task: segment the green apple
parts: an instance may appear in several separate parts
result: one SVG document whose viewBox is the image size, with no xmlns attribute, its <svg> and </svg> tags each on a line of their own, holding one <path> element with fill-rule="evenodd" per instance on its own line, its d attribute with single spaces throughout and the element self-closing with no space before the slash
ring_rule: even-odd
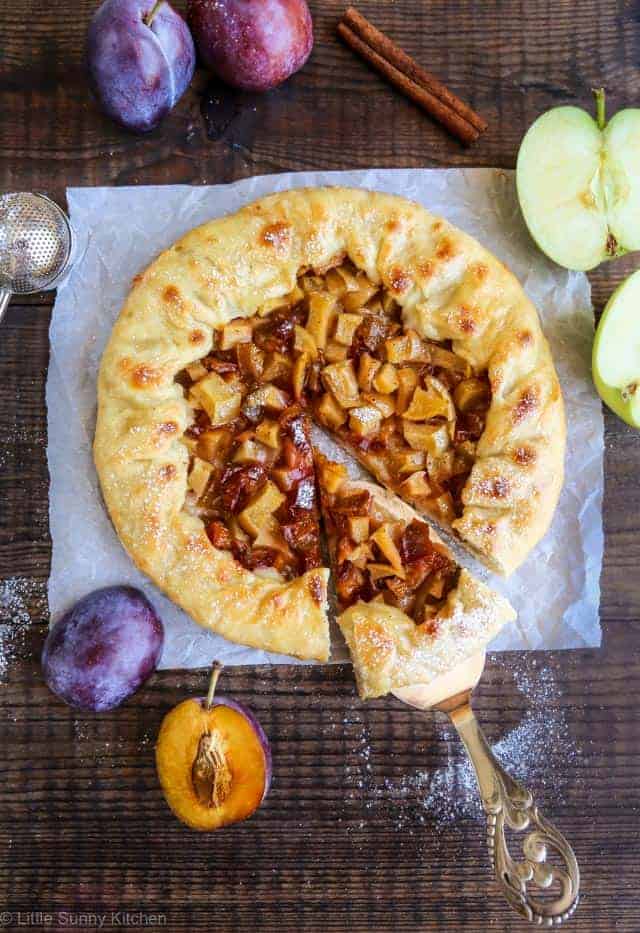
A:
<svg viewBox="0 0 640 933">
<path fill-rule="evenodd" d="M 640 427 L 640 269 L 622 283 L 610 298 L 599 323 L 594 341 L 592 361 L 593 377 L 599 395 L 611 410 L 633 427 Z"/>
<path fill-rule="evenodd" d="M 519 149 L 516 179 L 520 205 L 530 233 L 543 252 L 560 265 L 569 269 L 586 271 L 606 260 L 640 248 L 640 109 L 621 110 L 606 124 L 604 90 L 595 91 L 597 115 L 595 121 L 585 110 L 572 106 L 563 106 L 551 109 L 539 117 L 528 130 Z"/>
</svg>

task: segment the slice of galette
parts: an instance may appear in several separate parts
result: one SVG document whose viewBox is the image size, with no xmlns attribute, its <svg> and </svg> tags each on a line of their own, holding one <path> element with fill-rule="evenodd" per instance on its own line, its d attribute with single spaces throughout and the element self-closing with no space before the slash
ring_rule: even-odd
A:
<svg viewBox="0 0 640 933">
<path fill-rule="evenodd" d="M 315 452 L 322 510 L 340 611 L 338 622 L 350 651 L 361 698 L 371 698 L 414 683 L 427 683 L 479 652 L 516 613 L 508 602 L 460 567 L 437 534 L 402 500 L 374 484 L 349 479 L 346 468 Z"/>
</svg>

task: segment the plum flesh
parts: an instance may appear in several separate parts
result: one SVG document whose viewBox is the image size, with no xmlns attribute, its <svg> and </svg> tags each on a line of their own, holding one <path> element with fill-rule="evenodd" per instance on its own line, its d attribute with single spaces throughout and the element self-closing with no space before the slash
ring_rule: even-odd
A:
<svg viewBox="0 0 640 933">
<path fill-rule="evenodd" d="M 208 697 L 184 700 L 170 711 L 163 720 L 156 748 L 156 768 L 165 799 L 178 819 L 191 828 L 201 831 L 210 831 L 248 818 L 257 810 L 269 791 L 272 773 L 272 760 L 269 742 L 260 724 L 251 711 L 233 699 L 214 695 L 217 678 L 223 666 L 216 662 L 213 668 Z"/>
<path fill-rule="evenodd" d="M 50 689 L 70 705 L 82 709 L 98 712 L 115 708 L 136 691 L 157 667 L 162 651 L 164 636 L 162 624 L 153 607 L 143 593 L 130 586 L 114 586 L 93 592 L 82 599 L 51 628 L 43 648 L 42 663 L 45 680 Z"/>
<path fill-rule="evenodd" d="M 105 0 L 96 12 L 90 24 L 87 39 L 87 60 L 92 87 L 101 106 L 107 115 L 129 130 L 141 133 L 154 129 L 179 100 L 192 79 L 195 67 L 195 47 L 187 23 L 163 0 Z"/>
<path fill-rule="evenodd" d="M 310 54 L 313 43 L 313 30 L 311 16 L 305 0 L 213 0 L 189 0 L 188 18 L 202 61 L 214 73 L 231 86 L 250 91 L 264 91 L 279 85 L 303 66 Z"/>
</svg>

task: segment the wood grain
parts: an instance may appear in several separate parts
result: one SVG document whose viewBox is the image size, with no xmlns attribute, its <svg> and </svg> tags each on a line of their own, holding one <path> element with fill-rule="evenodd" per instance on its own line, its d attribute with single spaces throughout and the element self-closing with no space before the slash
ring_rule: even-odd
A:
<svg viewBox="0 0 640 933">
<path fill-rule="evenodd" d="M 122 709 L 97 717 L 73 712 L 54 699 L 42 683 L 37 660 L 48 620 L 45 592 L 49 558 L 44 390 L 51 296 L 37 295 L 10 309 L 0 331 L 0 603 L 0 747 L 4 750 L 0 788 L 0 906 L 13 911 L 140 911 L 164 914 L 169 931 L 242 930 L 346 931 L 525 930 L 495 894 L 484 848 L 484 825 L 473 805 L 460 747 L 444 722 L 387 700 L 363 704 L 356 697 L 349 667 L 241 668 L 225 673 L 225 689 L 257 711 L 272 741 L 276 771 L 272 792 L 255 819 L 207 837 L 192 834 L 174 821 L 160 796 L 153 765 L 153 746 L 161 718 L 175 702 L 204 689 L 205 673 L 162 673 Z M 58 4 L 0 0 L 0 91 L 4 126 L 0 141 L 0 187 L 45 190 L 62 200 L 67 185 L 225 182 L 260 172 L 386 166 L 493 165 L 512 169 L 520 139 L 530 122 L 547 107 L 566 101 L 589 107 L 591 86 L 607 86 L 611 111 L 640 99 L 640 8 L 637 2 L 455 0 L 360 2 L 362 13 L 489 119 L 489 131 L 466 151 L 335 40 L 334 28 L 346 5 L 335 0 L 312 3 L 317 43 L 307 67 L 282 88 L 263 97 L 230 92 L 201 74 L 160 130 L 140 139 L 117 129 L 100 114 L 86 90 L 82 43 L 94 0 L 59 0 Z M 593 933 L 640 930 L 640 723 L 634 699 L 640 690 L 640 535 L 640 435 L 606 415 L 605 563 L 602 581 L 602 650 L 501 655 L 490 660 L 475 703 L 491 739 L 509 758 L 513 729 L 531 756 L 514 763 L 542 805 L 574 843 L 583 873 L 584 894 L 573 927 Z M 591 276 L 596 308 L 637 262 L 637 255 L 606 265 Z M 454 785 L 451 797 L 435 793 L 432 781 Z M 54 923 L 32 928 L 63 929 L 60 913 Z M 19 929 L 16 914 L 7 929 Z"/>
</svg>

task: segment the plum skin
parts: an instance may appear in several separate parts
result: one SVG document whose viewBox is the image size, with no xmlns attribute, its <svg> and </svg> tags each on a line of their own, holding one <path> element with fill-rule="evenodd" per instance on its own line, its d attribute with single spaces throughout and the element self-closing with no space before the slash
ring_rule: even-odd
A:
<svg viewBox="0 0 640 933">
<path fill-rule="evenodd" d="M 155 128 L 178 101 L 190 83 L 195 69 L 195 48 L 189 27 L 166 1 L 159 6 L 149 27 L 143 20 L 155 8 L 155 0 L 105 0 L 93 16 L 87 33 L 87 61 L 91 86 L 104 112 L 120 125 L 134 132 L 145 133 Z"/>
<path fill-rule="evenodd" d="M 161 656 L 164 639 L 164 628 L 152 605 L 143 593 L 131 586 L 112 586 L 88 594 L 58 620 L 50 630 L 43 649 L 41 661 L 45 680 L 51 690 L 73 707 L 96 712 L 113 709 L 134 693 L 155 670 Z"/>
<path fill-rule="evenodd" d="M 189 0 L 187 17 L 203 64 L 231 86 L 250 91 L 265 91 L 280 84 L 304 65 L 310 54 L 313 44 L 313 24 L 306 0 Z"/>
</svg>

